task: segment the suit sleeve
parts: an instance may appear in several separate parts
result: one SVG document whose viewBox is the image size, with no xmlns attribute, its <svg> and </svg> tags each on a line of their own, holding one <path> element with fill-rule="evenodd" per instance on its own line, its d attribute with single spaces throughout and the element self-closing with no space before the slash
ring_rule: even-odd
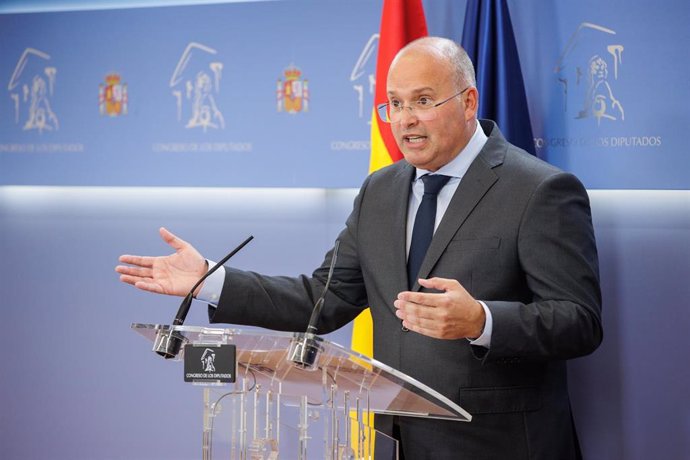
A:
<svg viewBox="0 0 690 460">
<path fill-rule="evenodd" d="M 602 339 L 601 312 L 601 296 L 599 282 L 597 253 L 587 192 L 579 181 L 572 174 L 558 173 L 545 178 L 536 188 L 525 208 L 517 235 L 518 256 L 527 286 L 532 295 L 531 302 L 491 301 L 486 302 L 493 316 L 493 329 L 490 350 L 473 348 L 475 355 L 486 360 L 542 360 L 567 359 L 589 354 L 597 348 Z"/>
<path fill-rule="evenodd" d="M 276 330 L 301 332 L 306 329 L 315 303 L 324 289 L 333 253 L 332 248 L 326 255 L 320 267 L 315 270 L 311 276 L 301 275 L 296 277 L 270 276 L 226 267 L 225 280 L 217 308 L 209 307 L 209 322 L 214 323 L 228 323 L 258 326 Z M 318 333 L 328 333 L 343 326 L 355 318 L 367 306 L 367 297 L 357 250 L 357 229 L 359 209 L 368 183 L 368 178 L 355 200 L 354 208 L 338 238 L 340 242 L 336 265 L 330 287 L 324 302 Z"/>
</svg>

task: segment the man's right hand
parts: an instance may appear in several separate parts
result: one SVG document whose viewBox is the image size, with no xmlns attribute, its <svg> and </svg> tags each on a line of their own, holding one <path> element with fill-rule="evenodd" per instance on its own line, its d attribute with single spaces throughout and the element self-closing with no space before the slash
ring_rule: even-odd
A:
<svg viewBox="0 0 690 460">
<path fill-rule="evenodd" d="M 160 228 L 159 232 L 164 241 L 174 249 L 176 253 L 166 256 L 153 257 L 149 256 L 121 255 L 118 260 L 125 265 L 116 266 L 115 271 L 120 273 L 120 280 L 139 289 L 155 293 L 182 296 L 186 296 L 193 286 L 208 271 L 208 265 L 205 258 L 191 245 L 164 228 Z"/>
</svg>

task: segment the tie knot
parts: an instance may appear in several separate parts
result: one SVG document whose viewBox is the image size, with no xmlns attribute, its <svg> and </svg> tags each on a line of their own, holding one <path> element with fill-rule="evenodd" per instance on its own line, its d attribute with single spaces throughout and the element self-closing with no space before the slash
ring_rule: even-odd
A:
<svg viewBox="0 0 690 460">
<path fill-rule="evenodd" d="M 424 183 L 424 193 L 426 194 L 437 195 L 443 187 L 449 180 L 451 176 L 439 175 L 433 175 L 427 174 L 421 177 Z"/>
</svg>

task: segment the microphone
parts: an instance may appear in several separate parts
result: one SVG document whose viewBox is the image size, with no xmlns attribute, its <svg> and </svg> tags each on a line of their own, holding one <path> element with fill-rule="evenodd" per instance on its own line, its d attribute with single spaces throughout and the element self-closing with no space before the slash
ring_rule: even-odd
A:
<svg viewBox="0 0 690 460">
<path fill-rule="evenodd" d="M 321 314 L 322 309 L 325 302 L 325 297 L 328 291 L 336 263 L 339 246 L 339 240 L 336 240 L 334 247 L 328 274 L 324 288 L 321 295 L 315 303 L 305 334 L 295 334 L 289 349 L 288 356 L 295 366 L 308 370 L 316 370 L 316 362 L 321 346 L 317 343 L 319 339 L 316 335 Z"/>
<path fill-rule="evenodd" d="M 232 257 L 255 237 L 250 236 L 218 262 L 199 279 L 182 301 L 172 324 L 174 326 L 179 326 L 183 324 L 190 309 L 194 292 L 198 286 L 228 261 Z M 154 352 L 167 359 L 175 358 L 179 354 L 184 338 L 180 333 L 166 328 L 158 331 L 154 344 Z"/>
<path fill-rule="evenodd" d="M 318 299 L 314 306 L 306 332 L 308 334 L 316 334 L 318 329 L 318 324 L 325 299 L 332 277 L 337 259 L 337 257 L 339 246 L 339 240 L 336 240 L 325 286 L 321 295 Z"/>
</svg>

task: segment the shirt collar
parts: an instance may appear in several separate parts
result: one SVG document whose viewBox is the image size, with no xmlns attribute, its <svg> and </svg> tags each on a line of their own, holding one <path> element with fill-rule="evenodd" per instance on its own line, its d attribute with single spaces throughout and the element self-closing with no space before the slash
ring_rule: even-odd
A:
<svg viewBox="0 0 690 460">
<path fill-rule="evenodd" d="M 478 155 L 486 143 L 488 138 L 482 129 L 479 122 L 476 122 L 476 126 L 475 131 L 468 143 L 465 147 L 455 158 L 432 174 L 440 174 L 461 179 L 465 174 L 474 160 Z M 416 168 L 415 181 L 423 175 L 433 173 L 424 169 Z"/>
</svg>

